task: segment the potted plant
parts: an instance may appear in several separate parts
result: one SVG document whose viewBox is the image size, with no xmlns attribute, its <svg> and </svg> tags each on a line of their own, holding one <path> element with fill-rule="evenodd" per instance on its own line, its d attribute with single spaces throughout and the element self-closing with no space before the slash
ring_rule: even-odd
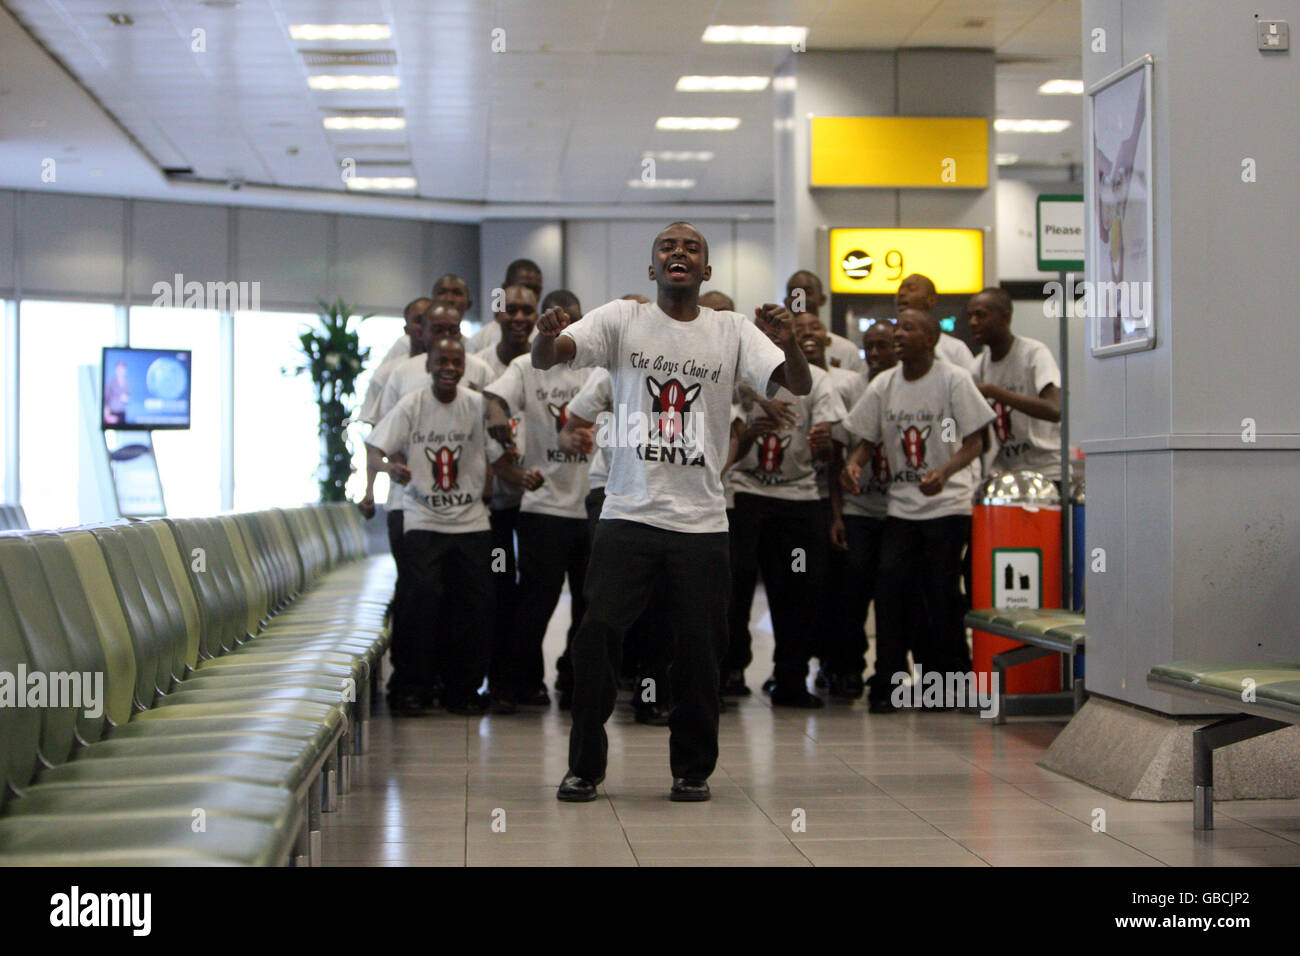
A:
<svg viewBox="0 0 1300 956">
<path fill-rule="evenodd" d="M 353 411 L 349 400 L 355 397 L 357 377 L 363 369 L 370 350 L 361 348 L 358 331 L 349 327 L 355 317 L 351 308 L 340 299 L 331 304 L 319 299 L 320 312 L 317 324 L 300 333 L 301 352 L 308 363 L 295 370 L 299 374 L 309 371 L 314 385 L 319 413 L 319 433 L 322 442 L 321 461 L 319 471 L 320 501 L 325 502 L 346 501 L 346 484 L 353 471 L 351 446 L 347 440 L 346 429 Z M 357 323 L 371 317 L 366 315 L 358 318 Z"/>
</svg>

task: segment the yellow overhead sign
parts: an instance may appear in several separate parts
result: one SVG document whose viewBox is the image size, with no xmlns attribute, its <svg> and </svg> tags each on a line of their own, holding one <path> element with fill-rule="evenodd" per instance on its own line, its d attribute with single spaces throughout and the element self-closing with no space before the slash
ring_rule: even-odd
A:
<svg viewBox="0 0 1300 956">
<path fill-rule="evenodd" d="M 821 187 L 934 188 L 986 188 L 989 183 L 989 122 L 988 118 L 916 117 L 844 117 L 814 116 L 811 120 L 810 186 Z"/>
<path fill-rule="evenodd" d="M 841 228 L 830 230 L 830 288 L 833 293 L 895 294 L 904 277 L 919 272 L 932 279 L 939 294 L 975 293 L 984 288 L 983 263 L 983 231 L 979 229 L 944 229 Z"/>
</svg>

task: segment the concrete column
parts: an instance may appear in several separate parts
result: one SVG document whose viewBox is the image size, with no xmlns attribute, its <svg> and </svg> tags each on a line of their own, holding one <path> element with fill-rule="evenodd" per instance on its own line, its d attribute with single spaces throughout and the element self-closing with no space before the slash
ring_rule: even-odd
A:
<svg viewBox="0 0 1300 956">
<path fill-rule="evenodd" d="M 996 221 L 994 139 L 991 129 L 988 189 L 913 189 L 809 188 L 810 116 L 993 116 L 995 111 L 994 57 L 992 51 L 915 49 L 890 52 L 809 52 L 792 54 L 779 70 L 774 83 L 775 141 L 775 240 L 776 256 L 773 294 L 784 295 L 784 280 L 798 268 L 813 269 L 827 282 L 828 254 L 820 227 L 953 227 L 985 229 L 985 283 L 993 282 L 997 274 L 994 226 Z"/>
</svg>

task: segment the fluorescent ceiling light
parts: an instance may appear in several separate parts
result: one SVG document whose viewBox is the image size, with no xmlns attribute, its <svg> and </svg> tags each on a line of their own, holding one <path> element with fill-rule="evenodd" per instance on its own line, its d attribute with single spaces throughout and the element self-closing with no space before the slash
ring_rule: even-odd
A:
<svg viewBox="0 0 1300 956">
<path fill-rule="evenodd" d="M 716 25 L 707 27 L 701 39 L 705 43 L 789 45 L 804 44 L 808 28 L 799 26 Z"/>
<path fill-rule="evenodd" d="M 1019 133 L 1059 133 L 1071 127 L 1071 121 L 1052 119 L 1047 120 L 1031 119 L 996 119 L 994 125 L 996 132 Z"/>
<path fill-rule="evenodd" d="M 650 151 L 643 153 L 643 158 L 651 158 L 662 161 L 691 161 L 708 162 L 714 158 L 714 153 L 710 151 L 681 151 L 664 150 L 660 151 Z"/>
<path fill-rule="evenodd" d="M 740 124 L 740 119 L 736 117 L 689 117 L 666 116 L 656 119 L 656 129 L 665 130 L 704 130 L 727 131 L 736 129 Z"/>
<path fill-rule="evenodd" d="M 1013 165 L 1019 161 L 1019 155 L 1014 153 L 1000 153 L 996 153 L 996 165 L 1003 166 Z"/>
<path fill-rule="evenodd" d="M 362 177 L 352 176 L 345 181 L 348 188 L 354 190 L 415 190 L 418 181 L 413 177 Z"/>
<path fill-rule="evenodd" d="M 394 90 L 400 86 L 400 79 L 394 75 L 339 75 L 320 74 L 308 76 L 309 88 L 316 90 L 328 91 L 339 90 L 355 91 L 364 90 Z"/>
<path fill-rule="evenodd" d="M 324 118 L 323 124 L 326 129 L 333 130 L 404 130 L 407 122 L 401 117 L 371 116 L 330 116 Z"/>
<path fill-rule="evenodd" d="M 628 179 L 628 187 L 633 188 L 656 189 L 689 189 L 695 186 L 696 181 L 692 179 L 656 179 L 649 181 L 638 179 Z"/>
<path fill-rule="evenodd" d="M 675 90 L 679 92 L 752 92 L 765 90 L 770 82 L 769 77 L 756 75 L 742 76 L 716 75 L 682 75 L 677 81 Z"/>
<path fill-rule="evenodd" d="M 386 40 L 391 38 L 391 30 L 387 24 L 299 24 L 289 26 L 290 38 L 300 41 L 341 40 Z"/>
<path fill-rule="evenodd" d="M 1082 80 L 1054 79 L 1045 82 L 1038 87 L 1037 92 L 1044 95 L 1082 95 L 1084 91 L 1084 85 Z"/>
</svg>

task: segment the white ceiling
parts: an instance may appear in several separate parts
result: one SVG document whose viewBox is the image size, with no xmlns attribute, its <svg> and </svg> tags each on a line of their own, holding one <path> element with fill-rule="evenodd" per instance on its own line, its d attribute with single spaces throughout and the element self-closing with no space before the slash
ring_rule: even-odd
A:
<svg viewBox="0 0 1300 956">
<path fill-rule="evenodd" d="M 1019 154 L 1022 162 L 1059 165 L 1080 159 L 1081 98 L 1036 95 L 1042 79 L 1080 77 L 1080 3 L 1076 0 L 663 0 L 651 4 L 620 0 L 244 0 L 233 7 L 209 6 L 197 0 L 1 0 L 9 11 L 95 98 L 63 96 L 53 111 L 36 46 L 7 18 L 0 15 L 0 167 L 42 151 L 71 165 L 62 176 L 121 183 L 120 192 L 135 193 L 145 179 L 166 186 L 156 167 L 189 167 L 198 179 L 342 192 L 339 161 L 357 159 L 359 176 L 415 175 L 420 197 L 480 203 L 770 202 L 772 187 L 771 93 L 675 93 L 674 84 L 682 73 L 770 74 L 788 51 L 700 43 L 705 26 L 720 23 L 807 24 L 809 48 L 989 47 L 997 52 L 998 115 L 1073 120 L 1070 131 L 1055 135 L 998 134 L 997 150 Z M 309 69 L 299 53 L 305 49 L 392 50 L 402 88 L 391 92 L 316 92 L 307 87 L 308 72 L 387 73 L 395 68 Z M 696 178 L 693 191 L 650 191 L 627 188 L 640 172 L 644 150 L 713 150 L 712 163 L 658 162 L 659 178 Z M 289 38 L 290 23 L 388 23 L 394 34 L 388 41 L 304 42 Z M 334 110 L 400 110 L 408 129 L 398 132 L 329 132 L 321 117 Z M 663 115 L 738 115 L 742 123 L 735 133 L 655 131 L 654 118 Z M 194 29 L 205 30 L 206 52 L 191 52 Z M 490 49 L 496 28 L 504 29 L 506 53 Z M 103 114 L 104 110 L 139 143 L 136 151 Z M 133 26 L 114 26 L 109 13 L 131 15 Z"/>
</svg>

